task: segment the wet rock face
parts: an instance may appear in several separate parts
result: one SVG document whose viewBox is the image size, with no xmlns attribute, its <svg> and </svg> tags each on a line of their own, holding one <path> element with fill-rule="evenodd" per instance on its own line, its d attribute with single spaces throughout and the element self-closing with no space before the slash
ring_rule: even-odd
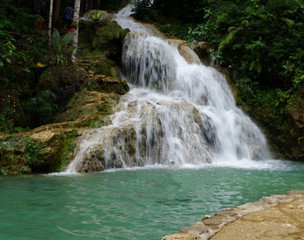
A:
<svg viewBox="0 0 304 240">
<path fill-rule="evenodd" d="M 103 129 L 99 134 L 99 138 L 94 144 L 87 148 L 84 154 L 80 157 L 81 159 L 77 165 L 76 172 L 98 172 L 105 169 L 140 166 L 144 166 L 145 163 L 144 158 L 148 153 L 152 159 L 160 159 L 161 147 L 161 142 L 159 138 L 153 137 L 148 141 L 151 141 L 147 147 L 147 132 L 145 125 L 137 125 L 133 122 L 128 122 L 130 123 L 117 127 L 111 127 Z M 95 131 L 100 131 L 100 129 L 96 130 L 91 130 L 93 135 Z"/>
<path fill-rule="evenodd" d="M 80 162 L 77 167 L 77 172 L 81 172 L 79 173 L 86 172 L 99 172 L 104 170 L 104 154 L 102 154 L 98 149 L 96 150 L 90 151 L 89 153 L 84 156 L 83 157 L 83 161 Z"/>
<path fill-rule="evenodd" d="M 200 42 L 195 45 L 192 45 L 191 47 L 199 57 L 200 61 L 204 63 L 206 66 L 210 65 L 212 61 L 210 55 L 209 51 L 210 47 L 207 42 Z"/>
<path fill-rule="evenodd" d="M 167 40 L 169 44 L 175 46 L 178 50 L 181 56 L 183 56 L 186 61 L 191 64 L 201 64 L 201 62 L 199 56 L 188 46 L 187 42 L 183 40 L 173 39 L 169 39 Z"/>
<path fill-rule="evenodd" d="M 211 135 L 207 138 L 203 133 L 203 125 L 210 126 L 208 118 L 202 118 L 194 106 L 184 101 L 179 104 L 165 101 L 160 101 L 155 105 L 148 101 L 132 100 L 134 101 L 121 102 L 114 110 L 118 113 L 112 116 L 112 125 L 103 128 L 86 131 L 79 140 L 75 160 L 77 166 L 76 171 L 81 172 L 101 171 L 102 169 L 140 166 L 156 164 L 164 164 L 177 165 L 182 164 L 184 160 L 192 164 L 198 164 L 212 161 L 208 149 L 214 148 L 218 141 L 215 136 Z M 176 119 L 176 116 L 168 116 L 167 108 L 174 108 L 179 116 L 184 115 L 182 119 Z M 186 128 L 179 127 L 182 125 L 179 121 L 185 121 L 189 123 Z M 192 138 L 191 134 L 201 135 L 201 137 Z M 180 155 L 176 155 L 176 148 L 180 149 Z M 172 144 L 171 138 L 175 138 L 175 145 Z"/>
<path fill-rule="evenodd" d="M 65 165 L 71 160 L 73 149 L 73 142 L 79 133 L 71 128 L 59 129 L 54 128 L 49 130 L 46 126 L 38 128 L 33 132 L 11 135 L 2 138 L 0 135 L 0 174 L 7 175 L 7 174 L 12 175 L 32 173 L 48 173 L 62 170 Z"/>
<path fill-rule="evenodd" d="M 169 45 L 157 38 L 149 36 L 145 33 L 131 32 L 126 35 L 123 51 L 123 55 L 122 59 L 123 63 L 124 71 L 131 83 L 135 85 L 140 87 L 155 88 L 160 90 L 167 91 L 173 83 L 176 69 L 176 64 L 173 56 L 169 53 L 167 47 Z"/>
</svg>

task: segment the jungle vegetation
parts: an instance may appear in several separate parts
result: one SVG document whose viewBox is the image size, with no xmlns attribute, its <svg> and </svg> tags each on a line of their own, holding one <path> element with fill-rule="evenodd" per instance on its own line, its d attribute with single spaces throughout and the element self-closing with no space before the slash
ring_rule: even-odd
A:
<svg viewBox="0 0 304 240">
<path fill-rule="evenodd" d="M 288 111 L 292 108 L 299 112 L 304 112 L 304 49 L 303 45 L 304 33 L 304 4 L 302 0 L 237 0 L 233 1 L 225 0 L 143 0 L 135 2 L 135 17 L 143 21 L 152 22 L 168 35 L 185 39 L 190 45 L 205 41 L 208 47 L 207 51 L 215 65 L 229 69 L 234 83 L 239 92 L 237 103 L 250 113 L 258 112 L 264 122 L 271 127 L 276 126 L 275 131 L 280 130 L 280 134 L 273 131 L 273 135 L 290 134 L 289 124 L 290 118 Z M 53 115 L 63 107 L 59 103 L 68 101 L 59 96 L 72 96 L 79 87 L 79 79 L 74 77 L 68 93 L 62 94 L 38 81 L 42 74 L 51 75 L 48 69 L 55 67 L 59 77 L 61 71 L 71 65 L 69 57 L 69 37 L 67 33 L 62 27 L 62 17 L 64 9 L 67 5 L 73 5 L 74 1 L 70 0 L 54 0 L 53 39 L 50 45 L 47 38 L 48 12 L 49 0 L 44 0 L 44 6 L 41 15 L 33 14 L 27 0 L 0 0 L 0 131 L 8 133 L 23 131 L 51 121 Z M 103 9 L 109 11 L 115 11 L 128 1 L 121 0 L 82 0 L 80 10 L 82 14 L 90 9 Z M 304 138 L 303 133 L 299 132 L 293 136 L 301 142 Z"/>
<path fill-rule="evenodd" d="M 58 69 L 58 76 L 60 71 L 72 65 L 70 58 L 72 50 L 70 44 L 74 33 L 68 33 L 68 29 L 64 28 L 63 19 L 64 10 L 68 6 L 74 6 L 74 0 L 53 0 L 52 33 L 52 38 L 50 42 L 48 39 L 48 33 L 50 0 L 41 0 L 42 4 L 40 14 L 35 13 L 31 7 L 33 0 L 0 0 L 0 114 L 0 132 L 11 133 L 29 130 L 42 124 L 51 122 L 54 114 L 62 110 L 62 102 L 67 103 L 75 91 L 79 91 L 79 79 L 74 77 L 68 92 L 62 93 L 62 86 L 58 86 L 54 87 L 54 83 L 47 86 L 39 81 L 42 74 L 47 75 L 49 69 Z M 82 0 L 80 7 L 80 16 L 91 9 L 102 9 L 110 12 L 114 12 L 121 8 L 125 2 L 124 0 Z M 62 99 L 68 95 L 69 99 Z M 69 72 L 74 72 L 73 67 Z"/>
<path fill-rule="evenodd" d="M 229 67 L 232 71 L 234 81 L 237 85 L 243 99 L 249 104 L 260 108 L 265 107 L 269 109 L 269 117 L 285 119 L 288 105 L 295 104 L 304 106 L 301 99 L 295 99 L 301 95 L 304 78 L 304 47 L 303 43 L 304 33 L 304 2 L 300 0 L 238 0 L 234 1 L 224 0 L 156 0 L 152 3 L 148 0 L 143 0 L 135 5 L 136 17 L 148 22 L 155 22 L 161 30 L 171 35 L 180 37 L 193 44 L 203 40 L 209 44 L 209 52 L 213 61 L 224 67 Z"/>
</svg>

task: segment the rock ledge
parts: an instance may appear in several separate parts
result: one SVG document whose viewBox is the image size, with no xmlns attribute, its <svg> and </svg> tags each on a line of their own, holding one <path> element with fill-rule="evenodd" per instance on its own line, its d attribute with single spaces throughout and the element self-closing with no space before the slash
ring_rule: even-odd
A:
<svg viewBox="0 0 304 240">
<path fill-rule="evenodd" d="M 296 191 L 290 191 L 285 195 L 275 195 L 268 197 L 264 197 L 256 202 L 247 203 L 236 208 L 227 208 L 226 211 L 219 212 L 212 216 L 205 216 L 202 220 L 202 222 L 198 222 L 189 227 L 182 228 L 179 233 L 169 236 L 163 237 L 162 240 L 204 240 L 211 239 L 215 240 L 226 239 L 248 239 L 303 239 L 304 229 L 300 227 L 304 225 L 304 190 L 298 190 Z"/>
</svg>

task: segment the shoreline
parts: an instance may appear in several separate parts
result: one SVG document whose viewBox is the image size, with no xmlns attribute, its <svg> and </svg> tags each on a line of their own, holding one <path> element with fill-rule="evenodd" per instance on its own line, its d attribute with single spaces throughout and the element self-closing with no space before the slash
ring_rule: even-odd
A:
<svg viewBox="0 0 304 240">
<path fill-rule="evenodd" d="M 299 226 L 304 225 L 304 190 L 297 190 L 293 191 L 288 191 L 286 194 L 274 195 L 267 197 L 262 197 L 259 201 L 246 203 L 235 208 L 228 208 L 224 211 L 218 212 L 212 216 L 206 215 L 201 222 L 196 223 L 191 226 L 180 229 L 179 233 L 163 237 L 162 240 L 205 240 L 212 239 L 217 240 L 224 239 L 229 240 L 248 239 L 285 239 L 281 237 L 281 235 L 287 236 L 287 239 L 302 239 L 304 238 L 296 238 L 304 235 L 304 228 Z M 268 236 L 271 231 L 271 236 Z M 292 234 L 294 237 L 290 238 Z"/>
</svg>

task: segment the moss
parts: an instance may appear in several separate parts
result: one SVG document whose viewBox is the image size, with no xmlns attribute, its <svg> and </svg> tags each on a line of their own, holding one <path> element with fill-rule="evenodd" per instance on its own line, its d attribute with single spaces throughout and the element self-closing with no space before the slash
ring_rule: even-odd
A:
<svg viewBox="0 0 304 240">
<path fill-rule="evenodd" d="M 129 91 L 129 87 L 126 81 L 116 82 L 111 82 L 101 81 L 100 84 L 101 89 L 104 91 L 109 92 L 113 92 L 121 95 L 125 94 Z"/>
<path fill-rule="evenodd" d="M 94 22 L 96 23 L 89 22 L 81 24 L 80 29 L 79 45 L 83 55 L 87 56 L 92 53 L 96 55 L 96 51 L 99 51 L 107 57 L 113 60 L 119 64 L 121 60 L 121 57 L 123 41 L 128 30 L 122 29 L 116 22 L 110 21 L 106 23 Z"/>
<path fill-rule="evenodd" d="M 52 89 L 56 89 L 62 86 L 70 86 L 74 83 L 75 79 L 79 79 L 81 82 L 81 86 L 85 86 L 86 82 L 84 73 L 77 68 L 77 66 L 73 65 L 67 66 L 55 65 L 57 66 L 50 67 L 45 70 L 40 76 L 37 88 L 38 92 L 40 91 Z"/>
<path fill-rule="evenodd" d="M 29 136 L 24 137 L 18 136 L 9 137 L 0 140 L 0 174 L 5 175 L 14 175 L 34 173 L 45 173 L 61 171 L 70 162 L 70 158 L 75 147 L 75 139 L 78 135 L 77 130 L 67 131 L 69 132 L 64 131 L 56 133 L 54 139 L 49 143 L 36 140 L 32 140 Z"/>
<path fill-rule="evenodd" d="M 27 163 L 32 170 L 35 171 L 40 168 L 43 167 L 44 161 L 43 157 L 44 155 L 44 151 L 43 151 L 47 146 L 47 145 L 40 142 L 38 142 L 27 139 L 25 146 L 26 148 L 26 152 L 25 156 Z"/>
<path fill-rule="evenodd" d="M 26 144 L 28 140 L 28 137 L 16 136 L 12 137 L 8 137 L 0 140 L 0 174 L 7 175 L 7 174 L 12 175 L 14 175 L 26 173 L 31 173 L 31 169 L 27 161 L 25 156 L 26 154 Z"/>
<path fill-rule="evenodd" d="M 54 171 L 61 171 L 70 163 L 72 155 L 74 154 L 72 154 L 76 146 L 75 141 L 75 140 L 78 135 L 78 133 L 75 129 L 70 132 L 62 135 L 58 138 L 57 143 L 60 146 L 60 150 L 55 153 L 54 159 L 56 159 L 57 160 L 55 165 L 52 167 L 54 167 Z"/>
</svg>

